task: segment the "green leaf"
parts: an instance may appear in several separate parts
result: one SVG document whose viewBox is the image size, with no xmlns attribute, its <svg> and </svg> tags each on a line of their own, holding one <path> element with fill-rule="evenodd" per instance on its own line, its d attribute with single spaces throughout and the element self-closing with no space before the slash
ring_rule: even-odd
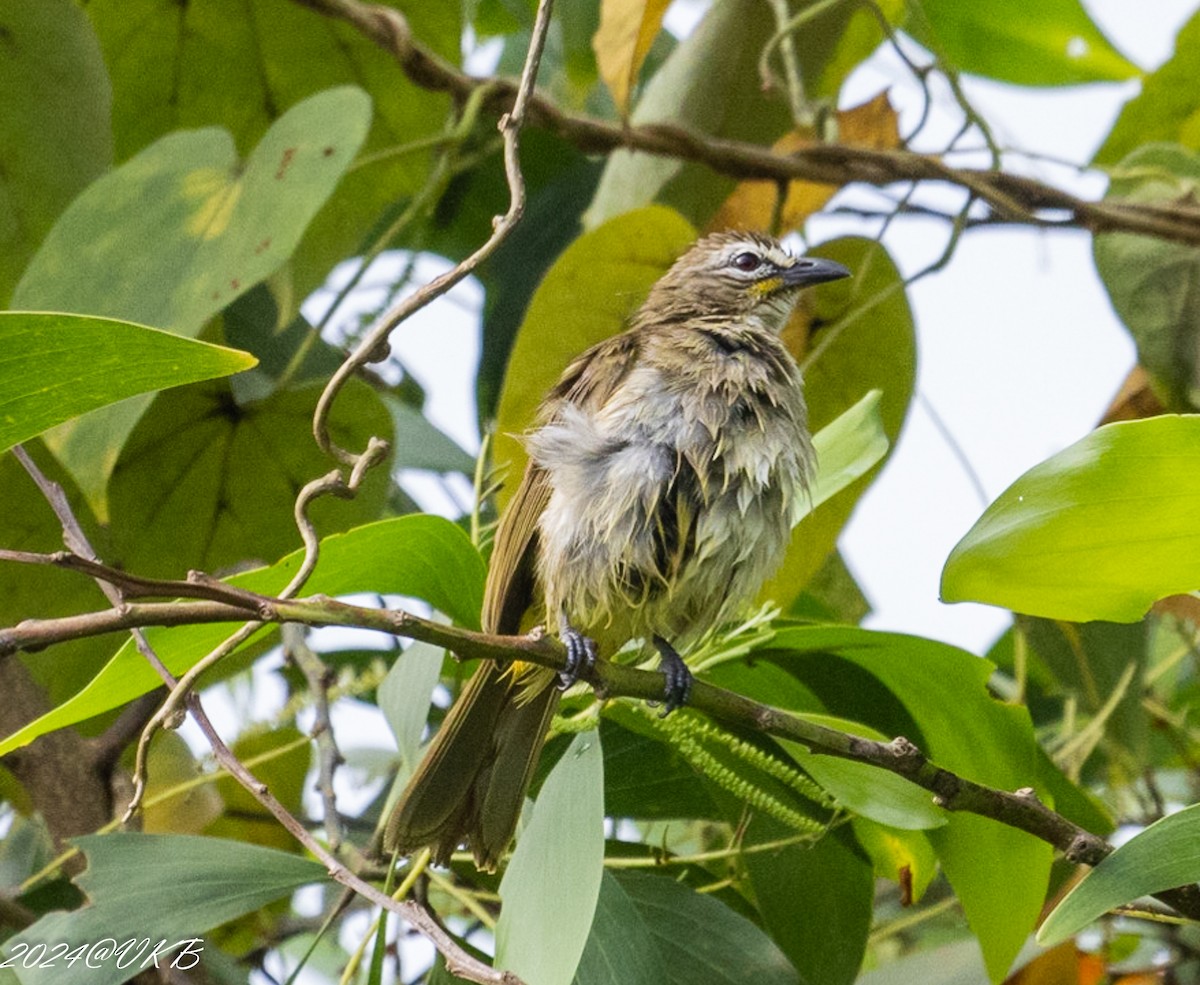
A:
<svg viewBox="0 0 1200 985">
<path fill-rule="evenodd" d="M 1126 103 L 1107 137 L 1095 156 L 1094 164 L 1113 165 L 1146 144 L 1161 142 L 1179 143 L 1193 150 L 1200 150 L 1200 96 L 1194 85 L 1195 67 L 1200 56 L 1200 11 L 1183 24 L 1176 36 L 1173 56 L 1155 71 L 1142 77 L 1139 92 Z"/>
<path fill-rule="evenodd" d="M 893 443 L 898 437 L 914 392 L 916 369 L 915 326 L 900 272 L 884 248 L 873 241 L 850 236 L 823 244 L 812 253 L 844 263 L 854 274 L 851 278 L 825 285 L 803 296 L 801 314 L 812 317 L 812 337 L 794 348 L 808 348 L 802 363 L 811 429 L 817 433 L 859 403 L 873 389 L 881 392 L 877 416 L 887 440 Z M 774 600 L 786 610 L 825 563 L 856 503 L 883 465 L 878 463 L 796 525 L 783 566 L 761 591 L 760 598 Z M 869 438 L 871 445 L 878 448 L 878 436 Z M 827 448 L 825 456 L 838 454 Z"/>
<path fill-rule="evenodd" d="M 817 475 L 808 496 L 798 504 L 800 513 L 795 522 L 799 521 L 865 474 L 883 459 L 889 449 L 889 442 L 879 411 L 881 392 L 873 389 L 856 404 L 818 432 L 813 438 L 818 464 Z"/>
<path fill-rule="evenodd" d="M 117 317 L 160 327 L 193 338 L 212 316 L 287 260 L 313 216 L 332 192 L 360 146 L 369 123 L 370 105 L 362 90 L 346 87 L 325 92 L 294 107 L 272 127 L 246 162 L 239 161 L 230 133 L 214 128 L 171 134 L 94 183 L 68 207 L 36 254 L 13 295 L 14 307 Z M 98 513 L 103 513 L 105 483 L 116 455 L 148 401 L 143 399 L 91 417 L 51 436 L 47 441 L 79 481 Z"/>
<path fill-rule="evenodd" d="M 651 286 L 695 239 L 695 230 L 671 209 L 652 207 L 621 216 L 576 240 L 555 263 L 535 293 L 512 350 L 498 406 L 494 460 L 506 470 L 508 496 L 525 466 L 525 453 L 517 436 L 532 424 L 536 408 L 570 362 L 589 347 L 623 329 L 628 318 L 645 297 Z"/>
<path fill-rule="evenodd" d="M 88 855 L 88 869 L 76 880 L 88 895 L 91 904 L 78 910 L 48 914 L 22 933 L 22 940 L 32 943 L 116 941 L 113 949 L 133 939 L 128 961 L 57 962 L 54 967 L 17 968 L 22 985 L 49 983 L 56 985 L 117 985 L 133 975 L 141 964 L 133 959 L 142 941 L 148 938 L 147 956 L 161 939 L 168 945 L 192 940 L 194 954 L 204 950 L 203 933 L 234 918 L 253 911 L 305 885 L 329 880 L 326 868 L 319 863 L 287 853 L 227 840 L 178 835 L 113 834 L 80 837 L 74 841 Z"/>
<path fill-rule="evenodd" d="M 858 976 L 871 924 L 874 880 L 872 864 L 838 833 L 830 832 L 814 844 L 789 845 L 774 851 L 747 852 L 742 856 L 765 927 L 805 981 L 825 985 L 848 985 Z M 757 815 L 746 828 L 745 845 L 786 839 L 790 830 L 767 816 Z M 819 906 L 801 887 L 821 887 Z"/>
<path fill-rule="evenodd" d="M 63 208 L 85 187 L 108 167 L 113 155 L 110 123 L 111 89 L 99 47 L 86 18 L 70 0 L 7 0 L 0 12 L 0 93 L 0 194 L 0 305 L 4 304 L 23 269 Z"/>
<path fill-rule="evenodd" d="M 312 440 L 311 421 L 321 388 L 317 386 L 275 393 L 265 400 L 239 408 L 223 384 L 192 387 L 162 395 L 129 437 L 113 471 L 109 492 L 114 556 L 123 566 L 147 576 L 172 577 L 192 567 L 213 571 L 248 562 L 259 563 L 285 554 L 299 540 L 292 513 L 296 496 L 305 483 L 329 471 L 330 461 Z M 391 441 L 390 421 L 377 396 L 367 385 L 356 381 L 341 392 L 330 415 L 331 437 L 344 448 L 363 448 L 372 434 Z M 386 463 L 369 472 L 354 499 L 324 497 L 314 502 L 308 513 L 319 531 L 332 532 L 374 520 L 383 512 L 390 482 Z"/>
<path fill-rule="evenodd" d="M 292 387 L 329 379 L 344 359 L 344 353 L 320 338 L 311 338 L 317 330 L 300 314 L 287 324 L 281 324 L 281 307 L 285 302 L 278 297 L 284 289 L 269 281 L 259 283 L 221 312 L 221 328 L 226 343 L 254 354 L 260 360 L 256 370 L 233 381 L 234 395 L 240 405 L 267 396 L 281 384 Z M 307 347 L 307 353 L 298 367 L 289 366 L 301 347 Z"/>
<path fill-rule="evenodd" d="M 250 12 L 241 0 L 215 0 L 181 5 L 174 0 L 87 0 L 85 7 L 96 28 L 114 82 L 113 122 L 119 161 L 175 129 L 215 126 L 228 127 L 243 153 L 254 145 L 277 117 L 303 99 L 325 89 L 350 84 L 366 89 L 375 105 L 375 118 L 363 149 L 372 161 L 355 169 L 315 221 L 292 261 L 298 296 L 303 297 L 319 286 L 333 264 L 354 252 L 383 212 L 422 187 L 429 175 L 435 153 L 427 146 L 392 154 L 383 153 L 440 133 L 450 109 L 450 98 L 419 87 L 398 70 L 395 58 L 350 24 L 280 0 L 258 0 Z M 456 3 L 430 3 L 425 0 L 393 0 L 386 4 L 401 11 L 414 37 L 447 61 L 457 62 L 461 52 L 462 6 Z"/>
<path fill-rule="evenodd" d="M 313 762 L 313 746 L 312 742 L 294 745 L 302 734 L 294 726 L 288 725 L 267 731 L 251 731 L 239 737 L 231 751 L 243 762 L 288 745 L 294 746 L 288 752 L 269 758 L 253 767 L 254 776 L 268 787 L 275 798 L 284 808 L 295 815 L 302 814 L 305 782 Z M 262 808 L 253 795 L 231 776 L 223 775 L 217 779 L 215 786 L 225 805 L 223 814 L 205 830 L 205 834 L 218 838 L 226 838 L 292 853 L 304 851 L 293 836 Z"/>
<path fill-rule="evenodd" d="M 411 515 L 370 524 L 322 539 L 319 563 L 305 588 L 309 593 L 336 596 L 368 591 L 422 598 L 466 627 L 477 629 L 485 574 L 484 563 L 462 529 L 448 521 L 435 516 Z M 0 742 L 0 755 L 27 744 L 38 736 L 114 709 L 162 684 L 130 642 L 123 645 L 103 669 L 80 693 Z M 232 629 L 228 624 L 146 629 L 147 636 L 169 670 L 179 676 L 220 643 Z M 227 583 L 270 595 L 282 589 L 299 568 L 304 552 L 295 551 L 272 566 L 227 578 Z"/>
<path fill-rule="evenodd" d="M 574 978 L 574 985 L 661 985 L 670 981 L 669 967 L 647 922 L 617 876 L 604 870 L 592 926 Z"/>
<path fill-rule="evenodd" d="M 1093 249 L 1097 268 L 1115 309 L 1137 342 L 1139 361 L 1148 370 L 1168 408 L 1184 410 L 1200 408 L 1200 334 L 1196 328 L 1200 312 L 1196 288 L 1200 281 L 1200 251 L 1195 247 L 1137 235 L 1112 233 L 1095 237 Z M 1151 145 L 1134 150 L 1114 171 L 1106 197 L 1118 202 L 1170 204 L 1195 195 L 1200 182 L 1200 155 L 1177 145 Z"/>
<path fill-rule="evenodd" d="M 630 119 L 633 124 L 669 123 L 702 135 L 770 144 L 791 125 L 785 103 L 763 92 L 757 68 L 757 56 L 775 28 L 756 0 L 723 0 L 713 5 L 697 29 L 680 43 L 647 83 Z M 594 229 L 612 218 L 657 201 L 673 206 L 699 227 L 708 220 L 733 187 L 733 181 L 699 165 L 673 158 L 619 150 L 610 155 L 591 204 L 584 217 L 585 228 Z"/>
<path fill-rule="evenodd" d="M 1146 895 L 1200 881 L 1200 805 L 1193 805 L 1157 821 L 1118 848 L 1082 879 L 1049 915 L 1038 932 L 1038 942 L 1045 946 L 1051 946 L 1069 937 L 1111 909 Z"/>
<path fill-rule="evenodd" d="M 534 292 L 554 261 L 579 234 L 582 210 L 593 194 L 603 163 L 589 158 L 559 138 L 537 130 L 527 130 L 521 137 L 522 166 L 531 187 L 525 218 L 478 272 L 485 289 L 481 359 L 477 379 L 477 399 L 481 421 L 493 419 L 512 346 Z M 476 212 L 489 205 L 479 222 L 479 231 L 469 244 L 471 248 L 490 233 L 492 216 L 502 213 L 507 205 L 507 188 L 498 176 L 492 175 L 492 199 L 482 197 L 479 186 L 490 173 L 477 170 L 464 177 L 469 180 L 462 208 L 472 205 Z M 456 228 L 460 232 L 472 229 L 461 221 Z"/>
<path fill-rule="evenodd" d="M 1026 86 L 1055 86 L 1102 81 L 1118 81 L 1136 76 L 1140 71 L 1117 50 L 1093 22 L 1079 0 L 1041 0 L 1033 5 L 1020 0 L 991 0 L 987 3 L 962 3 L 957 0 L 923 0 L 920 9 L 924 17 L 916 36 L 961 71 Z"/>
<path fill-rule="evenodd" d="M 182 338 L 144 326 L 109 319 L 46 313 L 0 312 L 0 451 L 79 415 L 134 395 L 237 373 L 253 366 L 256 360 L 247 353 Z"/>
<path fill-rule="evenodd" d="M 784 741 L 783 745 L 802 768 L 842 805 L 856 813 L 888 827 L 911 830 L 923 830 L 942 826 L 948 822 L 946 813 L 934 805 L 931 793 L 899 776 L 856 761 L 814 754 L 796 743 Z M 806 714 L 805 719 L 825 726 L 879 741 L 889 741 L 882 733 L 861 724 L 830 716 Z"/>
<path fill-rule="evenodd" d="M 605 760 L 605 813 L 609 816 L 647 820 L 687 818 L 716 818 L 718 814 L 712 799 L 697 773 L 641 714 L 622 702 L 613 702 L 606 707 L 601 727 Z"/>
<path fill-rule="evenodd" d="M 1119 622 L 1138 621 L 1156 599 L 1200 588 L 1200 526 L 1196 524 L 1195 505 L 1200 495 L 1200 472 L 1194 467 L 1200 450 L 1200 417 L 1168 415 L 1151 419 L 1116 423 L 1101 428 L 1024 474 L 994 501 L 951 553 L 943 570 L 941 593 L 945 601 L 975 600 L 1049 618 L 1077 621 L 1102 619 Z"/>
<path fill-rule="evenodd" d="M 919 902 L 938 871 L 936 855 L 928 839 L 922 832 L 892 828 L 861 816 L 850 819 L 857 842 L 871 859 L 876 876 L 900 883 L 906 883 L 911 893 L 911 902 Z"/>
<path fill-rule="evenodd" d="M 1103 756 L 1115 764 L 1130 761 L 1145 762 L 1148 754 L 1151 728 L 1148 714 L 1143 705 L 1145 684 L 1143 676 L 1147 660 L 1148 630 L 1144 624 L 1116 624 L 1097 620 L 1077 625 L 1058 621 L 1030 619 L 1021 621 L 1032 651 L 1052 673 L 1059 687 L 1074 701 L 1079 713 L 1092 718 L 1103 712 L 1105 716 L 1094 739 L 1080 748 L 1080 752 L 1067 754 L 1073 742 L 1055 749 L 1056 758 L 1076 774 L 1093 748 L 1099 747 Z M 1092 724 L 1085 718 L 1076 725 L 1076 739 L 1087 734 Z"/>
<path fill-rule="evenodd" d="M 411 774 L 420 758 L 421 740 L 429 714 L 430 701 L 441 672 L 445 656 L 444 649 L 416 640 L 402 652 L 393 663 L 377 690 L 377 702 L 386 719 L 396 741 L 400 759 L 398 785 Z"/>
<path fill-rule="evenodd" d="M 931 640 L 857 629 L 794 626 L 780 629 L 766 652 L 823 696 L 833 714 L 867 723 L 888 734 L 903 734 L 905 715 L 897 716 L 848 670 L 865 671 L 889 692 L 920 732 L 909 736 L 939 765 L 974 781 L 1007 790 L 1034 785 L 1046 801 L 1051 800 L 1040 780 L 1041 766 L 1027 710 L 999 703 L 989 696 L 986 686 L 994 665 L 969 653 Z M 992 979 L 1001 979 L 1036 921 L 1046 890 L 1052 854 L 1050 846 L 1025 833 L 975 815 L 952 812 L 945 825 L 927 833 L 979 941 Z"/>
<path fill-rule="evenodd" d="M 692 985 L 797 985 L 797 975 L 777 946 L 758 927 L 713 897 L 700 894 L 668 877 L 627 871 L 616 874 L 605 872 L 596 917 L 579 968 L 576 985 Z"/>
<path fill-rule="evenodd" d="M 130 318 L 194 337 L 207 320 L 286 261 L 312 217 L 330 195 L 361 144 L 370 121 L 370 100 L 358 88 L 342 87 L 311 97 L 277 120 L 245 162 L 240 161 L 230 133 L 214 128 L 172 133 L 88 187 L 58 221 L 22 279 L 13 301 L 22 306 Z"/>
<path fill-rule="evenodd" d="M 906 18 L 908 5 L 902 0 L 881 0 L 872 11 L 852 4 L 841 4 L 820 10 L 819 17 L 791 33 L 806 95 L 823 97 L 835 103 L 845 79 L 886 39 L 879 23 L 882 17 L 894 28 L 900 27 Z M 807 9 L 813 11 L 817 5 L 810 5 Z"/>
<path fill-rule="evenodd" d="M 500 884 L 501 912 L 496 927 L 496 968 L 514 972 L 531 985 L 568 985 L 574 977 L 595 913 L 603 869 L 604 845 L 603 760 L 598 731 L 578 733 L 543 785 L 529 822 L 517 841 L 517 846 Z"/>
<path fill-rule="evenodd" d="M 395 467 L 431 470 L 438 472 L 460 472 L 470 477 L 474 473 L 475 459 L 435 425 L 419 410 L 390 393 L 385 393 L 382 400 L 390 413 L 395 433 L 393 448 Z"/>
</svg>

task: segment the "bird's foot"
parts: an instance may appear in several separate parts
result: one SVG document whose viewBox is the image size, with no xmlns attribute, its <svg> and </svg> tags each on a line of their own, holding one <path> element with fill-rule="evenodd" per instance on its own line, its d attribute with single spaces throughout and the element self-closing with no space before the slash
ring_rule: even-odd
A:
<svg viewBox="0 0 1200 985">
<path fill-rule="evenodd" d="M 691 693 L 694 678 L 690 670 L 678 652 L 664 639 L 656 635 L 651 639 L 660 656 L 660 668 L 664 677 L 664 696 L 665 702 L 660 717 L 665 717 L 674 710 L 687 704 Z"/>
<path fill-rule="evenodd" d="M 597 649 L 595 641 L 579 632 L 564 617 L 560 622 L 560 637 L 567 651 L 567 662 L 565 668 L 557 673 L 557 686 L 559 690 L 566 690 L 576 683 L 581 675 L 590 673 L 595 664 L 597 656 Z"/>
</svg>

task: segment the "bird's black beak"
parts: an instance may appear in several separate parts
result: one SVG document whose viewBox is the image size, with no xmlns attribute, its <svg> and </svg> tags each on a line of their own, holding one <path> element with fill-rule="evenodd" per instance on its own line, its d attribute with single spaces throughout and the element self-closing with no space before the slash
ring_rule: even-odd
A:
<svg viewBox="0 0 1200 985">
<path fill-rule="evenodd" d="M 785 285 L 799 287 L 809 286 L 836 280 L 851 276 L 851 271 L 841 264 L 831 260 L 817 257 L 801 257 L 792 265 L 779 271 Z"/>
</svg>

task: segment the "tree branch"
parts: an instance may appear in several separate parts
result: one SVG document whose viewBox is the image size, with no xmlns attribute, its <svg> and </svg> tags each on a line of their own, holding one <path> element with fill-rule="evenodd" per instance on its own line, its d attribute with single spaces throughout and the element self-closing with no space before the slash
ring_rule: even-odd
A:
<svg viewBox="0 0 1200 985">
<path fill-rule="evenodd" d="M 855 182 L 879 186 L 900 182 L 941 181 L 967 189 L 1007 222 L 1086 229 L 1093 233 L 1128 232 L 1200 246 L 1200 208 L 1183 200 L 1167 204 L 1115 200 L 1092 202 L 1033 179 L 1000 171 L 950 167 L 937 157 L 904 150 L 881 150 L 837 144 L 819 144 L 784 156 L 755 144 L 719 139 L 670 124 L 629 125 L 566 112 L 545 96 L 534 93 L 528 103 L 528 125 L 550 130 L 585 153 L 605 154 L 624 149 L 700 163 L 717 172 L 741 180 L 755 179 L 785 182 L 797 179 L 840 186 Z M 498 116 L 512 110 L 518 85 L 510 79 L 471 77 L 440 58 L 413 37 L 405 18 L 394 9 L 351 0 L 293 0 L 321 14 L 345 20 L 395 57 L 407 77 L 418 86 L 466 100 L 478 90 L 485 90 L 483 109 Z"/>
<path fill-rule="evenodd" d="M 816 753 L 859 761 L 892 772 L 929 791 L 943 809 L 973 813 L 1026 832 L 1060 850 L 1069 860 L 1095 866 L 1113 850 L 1111 844 L 1045 806 L 1030 788 L 1009 792 L 989 787 L 933 764 L 918 748 L 902 736 L 889 743 L 873 741 L 815 724 L 795 715 L 697 679 L 688 706 L 728 725 L 799 742 Z M 559 641 L 538 630 L 524 636 L 499 636 L 448 626 L 401 611 L 364 608 L 321 596 L 292 600 L 256 597 L 255 618 L 268 622 L 290 622 L 313 626 L 340 626 L 372 629 L 448 648 L 462 659 L 519 660 L 558 670 L 565 668 L 566 653 Z M 249 613 L 221 601 L 183 601 L 122 606 L 116 609 L 59 619 L 29 620 L 0 632 L 0 653 L 41 647 L 70 638 L 143 626 L 171 626 L 245 619 Z M 584 679 L 604 696 L 659 700 L 663 694 L 660 673 L 600 660 Z M 1200 892 L 1194 886 L 1158 893 L 1158 898 L 1185 915 L 1200 920 Z"/>
</svg>

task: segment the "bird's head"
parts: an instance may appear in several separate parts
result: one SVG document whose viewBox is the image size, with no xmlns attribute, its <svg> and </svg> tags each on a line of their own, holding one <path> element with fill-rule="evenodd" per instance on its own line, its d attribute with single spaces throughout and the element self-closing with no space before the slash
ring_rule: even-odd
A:
<svg viewBox="0 0 1200 985">
<path fill-rule="evenodd" d="M 719 232 L 701 238 L 679 258 L 654 287 L 643 310 L 655 311 L 659 317 L 727 317 L 733 319 L 753 317 L 770 330 L 779 330 L 786 321 L 801 288 L 850 276 L 850 271 L 841 264 L 822 258 L 793 256 L 776 240 L 759 234 L 743 232 Z"/>
</svg>

